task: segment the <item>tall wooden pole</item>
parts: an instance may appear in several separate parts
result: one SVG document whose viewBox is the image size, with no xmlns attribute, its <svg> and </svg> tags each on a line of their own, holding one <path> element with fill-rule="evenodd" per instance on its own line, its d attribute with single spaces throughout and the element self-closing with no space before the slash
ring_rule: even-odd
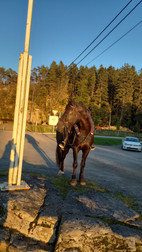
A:
<svg viewBox="0 0 142 252">
<path fill-rule="evenodd" d="M 25 41 L 25 45 L 24 52 L 29 54 L 30 37 L 31 29 L 32 16 L 33 4 L 33 0 L 29 0 L 28 10 L 27 19 L 26 30 Z"/>
<path fill-rule="evenodd" d="M 31 30 L 32 13 L 33 5 L 33 0 L 29 0 L 27 18 L 26 31 L 25 40 L 25 44 L 24 53 L 20 54 L 19 65 L 17 84 L 16 102 L 15 104 L 14 123 L 13 128 L 12 145 L 10 157 L 10 163 L 8 179 L 8 184 L 4 184 L 2 189 L 2 185 L 0 190 L 10 190 L 29 189 L 29 186 L 23 181 L 21 181 L 22 169 L 23 158 L 24 146 L 25 138 L 26 120 L 27 114 L 28 100 L 29 94 L 30 78 L 31 68 L 32 56 L 29 55 L 30 34 Z"/>
</svg>

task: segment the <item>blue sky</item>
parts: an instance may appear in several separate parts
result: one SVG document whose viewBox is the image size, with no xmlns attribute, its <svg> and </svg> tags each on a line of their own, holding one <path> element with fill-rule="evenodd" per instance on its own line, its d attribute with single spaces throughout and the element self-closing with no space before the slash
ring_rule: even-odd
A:
<svg viewBox="0 0 142 252">
<path fill-rule="evenodd" d="M 64 64 L 68 66 L 92 41 L 130 0 L 34 0 L 33 7 L 32 25 L 31 32 L 30 49 L 29 54 L 32 55 L 32 69 L 35 67 L 44 65 L 49 67 L 53 60 L 58 64 L 62 60 Z M 0 42 L 0 67 L 4 67 L 6 69 L 11 68 L 18 73 L 19 56 L 24 50 L 26 25 L 28 4 L 28 0 L 0 0 L 0 7 L 1 12 L 0 19 L 0 33 L 1 37 Z M 122 67 L 126 63 L 135 66 L 137 71 L 142 68 L 142 23 L 106 52 L 90 64 L 87 66 L 90 67 L 94 65 L 99 68 L 101 64 L 105 67 L 113 66 L 117 69 Z M 84 65 L 84 66 L 119 38 L 136 24 L 142 20 L 142 3 L 141 3 L 97 48 L 77 66 Z M 140 0 L 133 0 L 130 4 L 124 11 L 115 21 L 87 51 L 82 56 L 82 57 L 86 54 L 123 18 Z M 75 62 L 76 64 L 81 58 Z"/>
</svg>

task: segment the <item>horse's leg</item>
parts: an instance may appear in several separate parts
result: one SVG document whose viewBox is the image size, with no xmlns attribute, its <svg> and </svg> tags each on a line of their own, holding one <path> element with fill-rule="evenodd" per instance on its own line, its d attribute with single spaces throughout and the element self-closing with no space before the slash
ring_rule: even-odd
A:
<svg viewBox="0 0 142 252">
<path fill-rule="evenodd" d="M 67 147 L 63 152 L 59 147 L 59 170 L 58 175 L 64 175 L 64 160 L 66 156 L 69 151 L 69 150 Z"/>
<path fill-rule="evenodd" d="M 90 149 L 84 149 L 86 150 L 82 150 L 82 157 L 80 170 L 79 179 L 79 183 L 84 186 L 85 184 L 86 186 L 86 183 L 84 177 L 84 170 L 86 159 L 89 153 Z"/>
<path fill-rule="evenodd" d="M 77 184 L 76 175 L 76 169 L 78 165 L 77 161 L 78 153 L 78 149 L 77 148 L 73 148 L 73 160 L 74 158 L 73 165 L 73 170 L 72 179 L 70 183 L 73 187 L 74 186 Z"/>
</svg>

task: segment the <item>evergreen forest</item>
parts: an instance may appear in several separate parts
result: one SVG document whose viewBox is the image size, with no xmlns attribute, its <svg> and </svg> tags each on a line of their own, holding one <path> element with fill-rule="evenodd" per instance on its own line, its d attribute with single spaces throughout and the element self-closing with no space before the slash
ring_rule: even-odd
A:
<svg viewBox="0 0 142 252">
<path fill-rule="evenodd" d="M 68 69 L 61 60 L 58 65 L 54 60 L 50 66 L 51 67 L 42 66 L 33 69 L 31 73 L 31 79 L 28 110 L 30 115 L 36 110 L 40 111 L 40 120 L 48 122 L 48 118 L 52 113 L 53 110 L 58 110 L 59 113 L 62 114 L 69 99 L 74 99 L 82 102 L 90 109 L 92 117 L 96 126 L 117 126 L 118 129 L 121 126 L 126 127 L 136 132 L 142 131 L 142 68 L 138 73 L 135 68 L 136 67 L 126 64 L 119 69 L 116 69 L 112 66 L 106 68 L 101 65 L 97 70 L 95 66 L 89 68 L 83 66 L 77 67 L 77 65 L 73 64 Z M 0 110 L 0 119 L 9 119 L 13 120 L 16 94 L 17 78 L 17 73 L 11 69 L 6 70 L 4 67 L 0 67 L 0 99 L 1 103 Z M 28 120 L 33 122 L 30 116 Z"/>
</svg>

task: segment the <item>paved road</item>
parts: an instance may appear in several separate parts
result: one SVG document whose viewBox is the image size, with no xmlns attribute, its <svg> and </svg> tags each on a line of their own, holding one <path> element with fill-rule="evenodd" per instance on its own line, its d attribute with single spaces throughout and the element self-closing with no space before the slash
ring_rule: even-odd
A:
<svg viewBox="0 0 142 252">
<path fill-rule="evenodd" d="M 129 151 L 125 151 L 121 150 L 120 146 L 96 146 L 95 150 L 90 152 L 86 163 L 85 172 L 85 179 L 95 182 L 102 187 L 107 188 L 114 191 L 121 192 L 125 194 L 132 194 L 138 201 L 142 202 L 142 153 Z M 54 175 L 57 174 L 57 168 L 55 162 L 55 154 L 56 144 L 55 135 L 51 135 L 32 133 L 27 133 L 26 136 L 24 154 L 23 172 L 35 172 L 41 174 L 50 174 Z M 0 150 L 0 170 L 8 170 L 9 167 L 10 141 L 12 137 L 12 132 L 0 131 L 0 137 L 1 141 Z M 71 149 L 65 161 L 65 174 L 71 177 L 72 171 L 72 151 Z M 81 160 L 81 152 L 78 159 Z M 77 172 L 77 177 L 79 173 L 79 166 Z"/>
</svg>

